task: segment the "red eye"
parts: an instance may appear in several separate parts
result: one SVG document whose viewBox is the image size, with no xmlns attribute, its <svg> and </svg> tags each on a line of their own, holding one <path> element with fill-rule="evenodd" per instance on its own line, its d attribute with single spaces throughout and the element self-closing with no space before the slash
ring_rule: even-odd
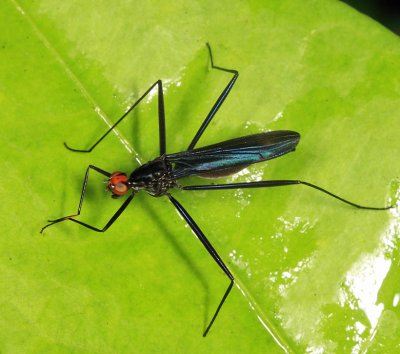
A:
<svg viewBox="0 0 400 354">
<path fill-rule="evenodd" d="M 109 179 L 107 187 L 114 195 L 121 196 L 127 193 L 129 189 L 128 184 L 127 186 L 128 179 L 127 175 L 121 172 L 117 171 L 112 174 Z"/>
</svg>

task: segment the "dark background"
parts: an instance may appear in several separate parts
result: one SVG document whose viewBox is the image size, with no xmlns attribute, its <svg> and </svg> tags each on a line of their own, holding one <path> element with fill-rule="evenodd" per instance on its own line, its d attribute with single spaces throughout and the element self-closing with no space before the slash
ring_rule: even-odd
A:
<svg viewBox="0 0 400 354">
<path fill-rule="evenodd" d="M 361 12 L 369 16 L 389 29 L 398 35 L 400 35 L 400 0 L 341 0 Z"/>
</svg>

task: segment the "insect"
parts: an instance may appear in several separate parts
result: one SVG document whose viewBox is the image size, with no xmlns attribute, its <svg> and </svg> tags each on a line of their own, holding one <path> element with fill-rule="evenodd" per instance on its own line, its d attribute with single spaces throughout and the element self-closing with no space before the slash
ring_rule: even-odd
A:
<svg viewBox="0 0 400 354">
<path fill-rule="evenodd" d="M 239 183 L 188 185 L 183 186 L 178 184 L 178 180 L 190 176 L 196 176 L 209 178 L 229 176 L 253 164 L 275 158 L 294 151 L 300 139 L 300 133 L 286 130 L 272 131 L 236 138 L 200 148 L 195 147 L 207 127 L 225 100 L 237 79 L 239 74 L 237 70 L 225 68 L 215 65 L 211 48 L 207 42 L 208 51 L 212 69 L 232 74 L 233 76 L 218 98 L 185 151 L 171 154 L 166 153 L 166 136 L 163 89 L 161 80 L 156 81 L 89 149 L 74 149 L 64 143 L 65 147 L 73 152 L 90 153 L 156 86 L 158 93 L 158 108 L 159 144 L 160 156 L 138 167 L 129 176 L 125 173 L 118 171 L 111 173 L 93 165 L 89 165 L 86 170 L 77 213 L 52 220 L 41 229 L 41 233 L 49 226 L 68 220 L 95 231 L 104 232 L 113 224 L 127 207 L 138 192 L 143 190 L 155 197 L 166 196 L 184 219 L 211 256 L 229 280 L 229 284 L 203 334 L 204 338 L 211 328 L 231 290 L 235 281 L 234 277 L 218 253 L 185 208 L 170 193 L 175 187 L 186 191 L 255 188 L 274 187 L 300 184 L 310 187 L 357 208 L 375 210 L 386 210 L 392 207 L 372 207 L 356 204 L 311 183 L 299 180 L 273 180 Z M 128 195 L 124 202 L 103 228 L 98 228 L 76 219 L 80 214 L 85 195 L 90 169 L 106 177 L 107 188 L 111 193 L 111 198 L 118 198 Z"/>
</svg>

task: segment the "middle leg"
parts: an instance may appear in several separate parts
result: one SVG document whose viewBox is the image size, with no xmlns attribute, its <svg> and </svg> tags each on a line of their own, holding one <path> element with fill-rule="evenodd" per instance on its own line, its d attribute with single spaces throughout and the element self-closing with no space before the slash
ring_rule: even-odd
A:
<svg viewBox="0 0 400 354">
<path fill-rule="evenodd" d="M 205 332 L 203 334 L 203 338 L 207 335 L 225 301 L 229 294 L 233 286 L 234 282 L 234 278 L 233 276 L 216 251 L 198 226 L 189 214 L 179 202 L 174 198 L 170 195 L 167 195 L 176 208 L 181 215 L 186 221 L 208 252 L 230 280 L 230 283 L 221 300 L 211 320 L 206 328 Z"/>
<path fill-rule="evenodd" d="M 239 74 L 237 70 L 224 68 L 214 65 L 212 51 L 209 43 L 206 43 L 209 52 L 209 56 L 211 61 L 211 68 L 230 73 L 234 74 L 232 78 L 224 89 L 215 103 L 208 114 L 188 147 L 187 150 L 192 150 L 195 146 L 209 124 L 221 106 L 231 90 Z"/>
</svg>

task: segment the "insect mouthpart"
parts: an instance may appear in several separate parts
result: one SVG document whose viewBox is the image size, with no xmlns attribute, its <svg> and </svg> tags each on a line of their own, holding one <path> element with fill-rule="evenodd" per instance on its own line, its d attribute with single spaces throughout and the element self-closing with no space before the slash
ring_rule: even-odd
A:
<svg viewBox="0 0 400 354">
<path fill-rule="evenodd" d="M 117 172 L 112 173 L 109 179 L 108 178 L 107 186 L 108 190 L 112 193 L 112 198 L 118 198 L 123 195 L 127 193 L 129 189 L 128 182 L 128 178 L 126 174 L 119 171 L 115 171 Z"/>
</svg>

